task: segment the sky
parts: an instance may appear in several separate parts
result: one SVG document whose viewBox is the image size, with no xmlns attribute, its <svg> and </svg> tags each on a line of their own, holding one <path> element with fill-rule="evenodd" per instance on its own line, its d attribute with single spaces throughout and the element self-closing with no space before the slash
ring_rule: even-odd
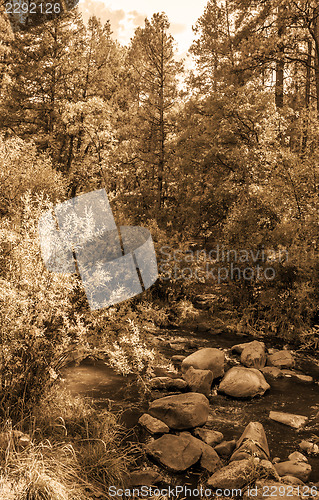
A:
<svg viewBox="0 0 319 500">
<path fill-rule="evenodd" d="M 130 39 L 133 35 L 137 26 L 144 26 L 145 17 L 151 18 L 152 14 L 156 12 L 165 12 L 170 22 L 170 32 L 177 43 L 177 55 L 184 58 L 193 40 L 192 26 L 203 13 L 208 0 L 103 0 L 80 0 L 79 4 L 79 8 L 83 15 L 85 21 L 93 14 L 100 18 L 103 24 L 107 19 L 110 19 L 113 35 L 120 43 L 125 44 L 129 43 Z"/>
</svg>

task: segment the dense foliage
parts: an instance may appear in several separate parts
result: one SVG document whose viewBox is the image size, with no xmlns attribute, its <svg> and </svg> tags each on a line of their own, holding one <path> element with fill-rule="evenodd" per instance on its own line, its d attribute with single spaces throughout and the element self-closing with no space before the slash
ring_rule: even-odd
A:
<svg viewBox="0 0 319 500">
<path fill-rule="evenodd" d="M 0 9 L 0 306 L 1 378 L 0 417 L 16 423 L 30 416 L 56 378 L 59 368 L 75 350 L 108 354 L 110 362 L 123 373 L 146 374 L 157 355 L 145 337 L 145 325 L 167 324 L 193 313 L 190 300 L 204 283 L 214 290 L 236 318 L 238 329 L 258 335 L 274 335 L 318 348 L 319 297 L 318 230 L 319 150 L 319 8 L 316 0 L 224 0 L 210 0 L 194 27 L 194 41 L 190 48 L 195 70 L 186 70 L 178 59 L 166 14 L 155 14 L 136 30 L 129 46 L 123 47 L 113 38 L 110 24 L 91 17 L 86 26 L 76 9 L 48 23 L 13 35 L 4 13 Z M 36 224 L 41 213 L 57 202 L 102 187 L 106 188 L 117 223 L 146 225 L 151 231 L 161 266 L 159 280 L 146 294 L 106 310 L 90 312 L 78 277 L 50 274 L 42 264 Z M 211 272 L 200 274 L 206 266 L 219 268 L 218 278 Z M 223 249 L 227 258 L 219 259 L 215 249 Z M 168 251 L 178 253 L 179 259 L 166 258 Z M 205 251 L 195 256 L 191 248 Z M 216 257 L 207 262 L 209 251 Z M 235 275 L 230 275 L 231 266 L 236 267 Z"/>
</svg>

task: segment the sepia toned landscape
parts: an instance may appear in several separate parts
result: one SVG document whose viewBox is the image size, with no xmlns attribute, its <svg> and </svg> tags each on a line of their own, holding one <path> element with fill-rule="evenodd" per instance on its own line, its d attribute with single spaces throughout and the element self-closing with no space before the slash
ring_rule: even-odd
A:
<svg viewBox="0 0 319 500">
<path fill-rule="evenodd" d="M 210 0 L 193 20 L 187 55 L 175 39 L 191 28 L 180 1 L 180 16 L 171 21 L 160 2 L 150 2 L 153 14 L 143 18 L 138 3 L 129 10 L 131 36 L 124 42 L 116 17 L 125 19 L 120 0 L 116 11 L 98 1 L 95 7 L 103 19 L 89 13 L 91 3 L 60 2 L 53 4 L 9 1 L 0 4 L 0 500 L 189 499 L 313 499 L 319 496 L 319 86 L 319 6 L 317 0 Z"/>
</svg>

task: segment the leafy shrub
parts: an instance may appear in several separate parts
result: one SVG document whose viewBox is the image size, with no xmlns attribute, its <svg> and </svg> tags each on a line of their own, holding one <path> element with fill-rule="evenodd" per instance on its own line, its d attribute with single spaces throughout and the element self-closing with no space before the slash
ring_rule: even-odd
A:
<svg viewBox="0 0 319 500">
<path fill-rule="evenodd" d="M 82 321 L 74 312 L 68 297 L 70 292 L 77 285 L 73 276 L 54 274 L 47 271 L 41 259 L 37 231 L 37 221 L 43 209 L 47 209 L 50 205 L 48 198 L 42 195 L 33 197 L 27 193 L 21 202 L 23 206 L 19 224 L 15 225 L 6 220 L 2 220 L 0 226 L 1 245 L 7 249 L 0 282 L 0 334 L 1 352 L 0 356 L 1 382 L 0 414 L 4 418 L 11 418 L 15 421 L 23 418 L 55 379 L 55 365 L 62 352 L 72 343 L 76 342 L 83 333 Z"/>
<path fill-rule="evenodd" d="M 24 194 L 28 192 L 32 195 L 43 193 L 49 195 L 52 202 L 63 197 L 65 191 L 62 176 L 53 169 L 50 158 L 46 155 L 38 153 L 35 145 L 32 141 L 27 142 L 17 137 L 5 140 L 0 135 L 0 181 L 1 185 L 0 206 L 0 216 L 7 216 L 19 214 L 23 204 L 22 199 Z"/>
<path fill-rule="evenodd" d="M 256 197 L 252 200 L 246 199 L 233 210 L 228 224 L 225 228 L 225 246 L 236 251 L 239 256 L 241 251 L 250 253 L 249 260 L 241 262 L 237 260 L 234 264 L 240 271 L 241 278 L 234 272 L 235 279 L 227 279 L 227 287 L 222 289 L 241 317 L 239 328 L 254 334 L 265 334 L 276 335 L 291 341 L 302 341 L 304 332 L 309 331 L 316 321 L 318 313 L 319 281 L 318 283 L 319 271 L 315 249 L 318 238 L 318 229 L 313 216 L 313 207 L 310 208 L 306 219 L 292 222 L 290 217 L 271 215 L 268 205 L 264 211 L 262 202 L 256 211 Z M 243 271 L 248 267 L 253 271 L 253 279 L 243 279 Z M 264 272 L 268 267 L 270 270 L 266 278 Z M 251 255 L 259 255 L 258 259 L 252 259 Z M 258 277 L 258 264 L 261 270 Z"/>
</svg>

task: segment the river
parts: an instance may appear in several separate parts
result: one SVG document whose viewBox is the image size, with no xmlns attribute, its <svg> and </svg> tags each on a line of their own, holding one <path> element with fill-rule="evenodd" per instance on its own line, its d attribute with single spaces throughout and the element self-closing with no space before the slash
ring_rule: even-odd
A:
<svg viewBox="0 0 319 500">
<path fill-rule="evenodd" d="M 219 394 L 213 389 L 211 400 L 211 413 L 209 419 L 209 423 L 212 428 L 223 433 L 226 440 L 239 438 L 245 427 L 250 421 L 257 421 L 263 424 L 266 433 L 272 460 L 275 456 L 285 461 L 289 454 L 298 449 L 298 443 L 303 439 L 310 438 L 313 432 L 310 428 L 306 428 L 299 432 L 285 425 L 272 421 L 268 417 L 270 410 L 287 412 L 312 417 L 319 409 L 319 387 L 318 382 L 302 382 L 292 378 L 284 377 L 270 382 L 271 388 L 264 396 L 248 400 L 238 400 Z M 141 402 L 140 395 L 133 376 L 124 377 L 118 374 L 103 361 L 84 360 L 79 366 L 71 365 L 63 371 L 64 385 L 74 394 L 79 394 L 91 399 L 101 407 L 113 408 L 115 412 L 122 408 L 122 421 L 129 428 L 134 428 L 137 424 L 138 418 L 147 408 L 147 402 Z M 187 355 L 202 347 L 216 347 L 226 351 L 235 344 L 252 340 L 246 336 L 242 338 L 234 334 L 224 333 L 217 335 L 212 335 L 208 333 L 195 333 L 190 329 L 159 329 L 158 334 L 159 340 L 158 347 L 161 352 L 168 360 L 175 354 Z M 309 457 L 309 462 L 312 467 L 311 481 L 319 481 L 319 457 Z M 137 427 L 136 435 L 141 439 L 147 439 L 144 432 L 140 432 Z M 156 375 L 166 375 L 165 368 L 157 368 Z"/>
</svg>

